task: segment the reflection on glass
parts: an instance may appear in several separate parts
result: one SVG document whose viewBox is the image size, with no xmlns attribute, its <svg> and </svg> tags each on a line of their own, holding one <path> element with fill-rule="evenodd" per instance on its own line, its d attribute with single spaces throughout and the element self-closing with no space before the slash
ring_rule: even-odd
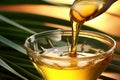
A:
<svg viewBox="0 0 120 80">
<path fill-rule="evenodd" d="M 87 31 L 81 31 L 78 37 L 77 51 L 77 56 L 75 57 L 70 57 L 69 54 L 71 50 L 71 41 L 72 31 L 54 30 L 50 30 L 52 31 L 47 31 L 39 33 L 37 33 L 31 36 L 26 40 L 25 45 L 27 51 L 30 59 L 39 73 L 44 75 L 43 76 L 44 80 L 96 80 L 104 70 L 107 66 L 110 61 L 111 61 L 115 46 L 116 45 L 114 40 L 106 35 L 95 32 Z"/>
</svg>

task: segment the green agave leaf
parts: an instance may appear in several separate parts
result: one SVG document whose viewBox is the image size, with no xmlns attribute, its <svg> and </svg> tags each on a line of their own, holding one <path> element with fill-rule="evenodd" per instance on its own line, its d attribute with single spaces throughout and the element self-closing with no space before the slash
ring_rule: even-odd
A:
<svg viewBox="0 0 120 80">
<path fill-rule="evenodd" d="M 120 59 L 119 61 L 117 60 L 112 60 L 112 62 L 111 63 L 116 65 L 120 67 Z"/>
<path fill-rule="evenodd" d="M 66 26 L 71 26 L 71 25 L 70 21 L 68 21 L 61 19 L 48 16 L 41 15 L 26 13 L 19 12 L 5 11 L 0 11 L 0 14 L 5 16 L 10 19 L 15 20 L 19 20 L 23 21 L 21 20 L 26 21 L 31 21 L 32 23 L 34 22 L 40 22 L 41 23 L 42 22 L 45 23 L 43 22 L 47 23 L 45 22 L 51 23 L 58 24 Z M 29 24 L 31 24 L 30 22 Z M 39 23 L 38 23 L 38 24 L 39 24 Z"/>
<path fill-rule="evenodd" d="M 21 54 L 18 52 L 14 51 L 14 49 L 12 50 L 6 50 L 4 47 L 3 50 L 0 50 L 0 53 L 4 53 L 2 54 L 0 54 L 0 56 L 8 60 L 21 67 L 26 70 L 27 70 L 31 73 L 36 74 L 34 75 L 38 75 L 38 73 L 29 59 L 27 55 Z M 2 71 L 3 73 L 3 70 Z"/>
<path fill-rule="evenodd" d="M 21 58 L 23 57 L 14 56 L 10 55 L 12 56 L 8 55 L 7 55 L 3 54 L 5 55 L 0 55 L 1 56 L 12 62 L 13 62 L 18 65 L 25 68 L 29 68 L 34 69 L 34 67 L 29 59 Z"/>
<path fill-rule="evenodd" d="M 7 37 L 11 37 L 9 36 L 13 37 L 9 39 L 17 38 L 18 40 L 21 39 L 23 39 L 23 37 L 25 42 L 26 35 L 27 36 L 31 35 L 27 32 L 19 30 L 12 26 L 8 27 L 4 26 L 1 26 L 0 29 L 0 34 L 4 35 L 3 36 L 7 35 Z M 6 33 L 6 31 L 7 31 L 7 32 Z M 18 39 L 18 38 L 19 38 L 20 39 Z"/>
<path fill-rule="evenodd" d="M 90 28 L 92 27 L 85 26 L 81 28 L 84 30 L 87 30 L 99 32 L 110 36 L 116 40 L 116 41 L 120 41 L 120 36 L 116 36 L 108 34 L 104 32 L 100 31 L 96 29 Z"/>
<path fill-rule="evenodd" d="M 9 60 L 17 64 L 22 63 L 27 65 L 32 68 L 33 68 L 33 65 L 32 65 L 30 60 L 27 58 L 27 59 L 17 56 L 10 55 L 4 54 L 0 54 L 0 56 L 1 56 L 7 59 L 8 60 Z M 26 65 L 21 65 L 24 66 Z"/>
<path fill-rule="evenodd" d="M 0 65 L 4 67 L 4 68 L 9 70 L 13 73 L 14 73 L 20 77 L 20 78 L 24 78 L 24 80 L 30 80 L 28 79 L 37 80 L 43 80 L 43 79 L 29 72 L 21 67 L 6 59 L 2 57 L 1 57 L 0 61 L 2 64 Z M 23 74 L 21 76 L 17 74 Z M 10 67 L 8 67 L 9 64 Z M 25 77 L 26 75 L 26 79 Z M 6 68 L 6 66 L 7 66 L 7 67 Z M 11 67 L 12 67 L 12 68 L 11 69 Z M 13 71 L 12 72 L 12 70 L 13 70 Z M 15 70 L 15 71 L 14 72 L 14 70 Z M 15 73 L 15 72 L 16 72 L 17 73 Z"/>
<path fill-rule="evenodd" d="M 116 72 L 114 73 L 119 73 L 120 75 L 120 66 L 118 65 L 113 64 L 109 64 L 108 69 L 107 67 L 106 71 Z"/>
<path fill-rule="evenodd" d="M 0 79 L 5 78 L 4 80 L 10 79 L 11 80 L 15 80 L 15 78 L 11 76 L 6 74 L 0 73 L 0 78 L 2 78 Z"/>
<path fill-rule="evenodd" d="M 0 15 L 0 18 L 1 20 L 6 22 L 14 26 L 26 31 L 33 34 L 37 32 L 35 32 L 17 23 L 13 21 L 2 15 Z"/>
<path fill-rule="evenodd" d="M 43 28 L 47 28 L 45 29 L 46 31 L 48 27 L 48 30 L 51 29 L 52 29 L 54 28 L 49 28 L 49 26 L 44 26 L 44 22 L 52 23 L 57 24 L 63 25 L 66 26 L 71 26 L 70 22 L 65 20 L 55 18 L 41 15 L 29 14 L 25 13 L 13 12 L 3 12 L 1 11 L 0 13 L 3 14 L 11 19 L 17 20 L 15 21 L 19 23 L 20 23 L 24 25 L 25 25 L 30 28 L 34 26 L 38 26 L 34 28 L 39 28 L 39 30 Z M 83 30 L 87 30 L 100 32 L 106 34 L 106 33 L 100 31 L 87 26 L 82 27 Z M 114 38 L 115 40 L 120 41 L 120 37 L 118 36 L 114 36 L 107 34 L 108 35 Z M 14 15 L 17 15 L 13 17 L 10 17 Z"/>
<path fill-rule="evenodd" d="M 6 35 L 10 37 L 10 36 L 13 37 L 9 39 L 11 39 L 17 37 L 18 38 L 22 38 L 20 39 L 24 38 L 24 41 L 26 37 L 31 35 L 31 34 L 25 31 L 12 26 L 6 24 L 2 24 L 5 23 L 0 21 L 0 26 L 1 24 L 0 30 L 0 34 L 4 35 L 2 36 Z M 36 31 L 34 32 L 39 32 L 49 30 L 53 29 L 51 30 L 56 29 L 48 26 L 46 26 L 41 23 L 40 25 L 40 22 L 31 21 L 27 21 L 26 19 L 26 21 L 18 20 L 13 20 L 27 27 L 27 28 L 31 28 L 29 29 Z M 34 22 L 35 22 L 35 23 L 34 24 Z M 6 33 L 6 31 L 7 31 L 7 32 Z"/>
<path fill-rule="evenodd" d="M 19 57 L 24 59 L 28 59 L 28 55 L 25 54 L 20 52 L 9 46 L 8 46 L 5 44 L 1 42 L 0 43 L 1 43 L 0 46 L 0 56 L 4 56 L 5 55 L 10 56 Z"/>
<path fill-rule="evenodd" d="M 0 35 L 0 42 L 1 42 L 11 47 L 20 52 L 24 54 L 26 54 L 25 48 L 24 50 L 21 46 L 20 46 L 11 41 L 4 37 Z"/>
<path fill-rule="evenodd" d="M 0 65 L 11 72 L 23 79 L 25 80 L 29 80 L 28 79 L 21 75 L 13 69 L 8 65 L 1 59 L 0 60 Z"/>
</svg>

